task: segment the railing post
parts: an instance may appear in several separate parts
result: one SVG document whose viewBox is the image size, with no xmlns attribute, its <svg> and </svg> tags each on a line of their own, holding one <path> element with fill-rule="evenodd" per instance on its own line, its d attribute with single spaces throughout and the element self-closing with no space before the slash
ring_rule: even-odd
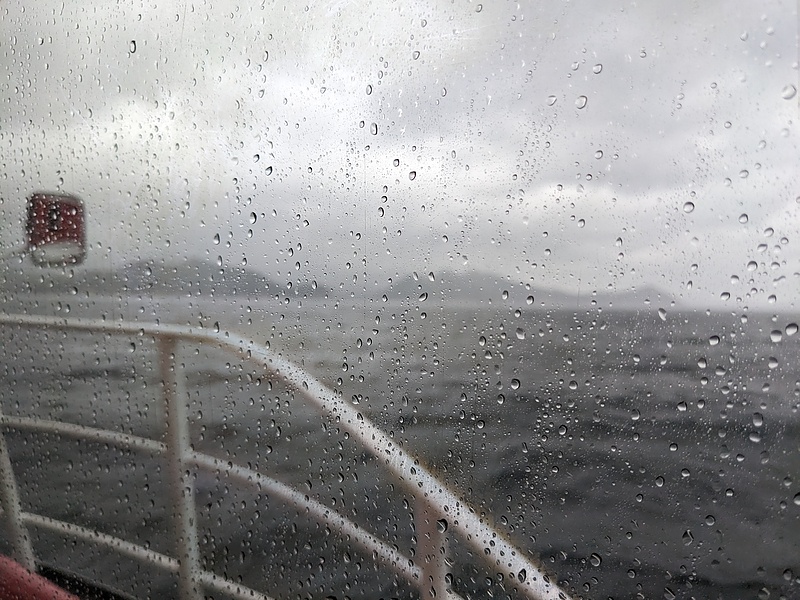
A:
<svg viewBox="0 0 800 600">
<path fill-rule="evenodd" d="M 176 359 L 177 341 L 173 336 L 159 336 L 157 340 L 166 414 L 166 436 L 168 471 L 168 484 L 170 488 L 170 498 L 172 502 L 176 550 L 179 563 L 179 596 L 181 600 L 199 600 L 201 593 L 199 580 L 200 566 L 194 490 L 188 458 L 191 450 L 187 412 L 187 395 L 183 373 Z"/>
<path fill-rule="evenodd" d="M 7 535 L 13 547 L 15 560 L 30 571 L 35 571 L 36 567 L 31 541 L 26 527 L 22 519 L 22 513 L 18 490 L 3 429 L 0 425 L 0 504 L 4 511 Z M 0 421 L 3 413 L 0 409 Z"/>
<path fill-rule="evenodd" d="M 417 493 L 414 504 L 414 522 L 417 540 L 415 556 L 417 564 L 422 573 L 419 591 L 421 600 L 444 599 L 449 598 L 448 585 L 446 580 L 447 570 L 446 558 L 447 554 L 447 541 L 446 536 L 447 522 L 440 514 L 436 507 L 420 494 Z"/>
</svg>

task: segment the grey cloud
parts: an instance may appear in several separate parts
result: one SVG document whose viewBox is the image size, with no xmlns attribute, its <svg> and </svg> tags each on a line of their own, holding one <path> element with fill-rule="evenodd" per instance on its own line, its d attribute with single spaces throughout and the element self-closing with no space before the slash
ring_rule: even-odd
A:
<svg viewBox="0 0 800 600">
<path fill-rule="evenodd" d="M 58 187 L 81 194 L 88 204 L 94 245 L 91 265 L 122 265 L 133 256 L 198 255 L 272 272 L 325 273 L 331 287 L 360 278 L 384 279 L 418 261 L 420 270 L 447 267 L 512 272 L 522 280 L 541 278 L 545 284 L 570 288 L 578 280 L 598 288 L 654 283 L 681 291 L 694 279 L 684 299 L 706 303 L 729 284 L 730 271 L 747 264 L 767 226 L 779 237 L 792 235 L 798 218 L 794 187 L 796 103 L 781 98 L 781 90 L 797 76 L 791 57 L 796 37 L 780 4 L 730 11 L 724 3 L 686 2 L 666 4 L 484 4 L 419 3 L 407 6 L 347 2 L 313 3 L 307 10 L 221 4 L 212 15 L 175 7 L 121 8 L 111 3 L 90 8 L 43 2 L 19 18 L 11 64 L 24 76 L 4 84 L 4 93 L 22 105 L 25 119 L 6 120 L 0 143 L 7 170 L 0 210 L 7 221 L 19 214 L 29 189 Z M 780 268 L 786 298 L 800 290 L 788 263 Z M 769 266 L 747 277 L 766 290 L 774 280 Z M 751 214 L 746 227 L 737 221 L 743 211 Z M 682 211 L 688 200 L 696 204 L 692 213 Z"/>
</svg>

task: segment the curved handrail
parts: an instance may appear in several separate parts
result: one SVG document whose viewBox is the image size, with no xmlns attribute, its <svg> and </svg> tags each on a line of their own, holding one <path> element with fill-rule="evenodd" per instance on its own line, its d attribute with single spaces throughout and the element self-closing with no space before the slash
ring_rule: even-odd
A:
<svg viewBox="0 0 800 600">
<path fill-rule="evenodd" d="M 125 335 L 144 335 L 163 340 L 179 340 L 217 347 L 235 354 L 264 368 L 301 394 L 332 422 L 342 427 L 355 437 L 400 481 L 415 495 L 436 508 L 449 524 L 489 567 L 502 572 L 518 592 L 537 600 L 564 600 L 570 598 L 570 594 L 558 586 L 541 568 L 526 557 L 483 517 L 479 515 L 434 475 L 359 412 L 305 370 L 261 345 L 233 333 L 201 330 L 194 328 L 168 324 L 113 322 L 101 319 L 64 318 L 30 315 L 0 315 L 0 324 Z"/>
</svg>

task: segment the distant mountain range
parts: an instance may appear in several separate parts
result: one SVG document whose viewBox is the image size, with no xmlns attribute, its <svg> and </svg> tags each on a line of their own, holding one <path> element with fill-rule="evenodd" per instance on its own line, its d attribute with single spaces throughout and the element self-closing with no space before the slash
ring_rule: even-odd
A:
<svg viewBox="0 0 800 600">
<path fill-rule="evenodd" d="M 507 305 L 521 308 L 586 309 L 593 307 L 613 308 L 629 310 L 654 310 L 660 307 L 668 308 L 675 300 L 672 296 L 654 287 L 599 292 L 587 288 L 573 292 L 538 286 L 532 283 L 526 284 L 486 272 L 459 273 L 451 271 L 432 273 L 418 273 L 398 278 L 382 290 L 389 300 L 428 303 L 458 304 L 466 306 L 475 305 Z"/>
<path fill-rule="evenodd" d="M 329 291 L 313 281 L 297 280 L 278 283 L 259 273 L 239 267 L 219 266 L 209 262 L 193 260 L 177 263 L 165 263 L 153 260 L 144 260 L 129 265 L 118 271 L 105 271 L 86 269 L 79 267 L 55 268 L 40 268 L 27 265 L 6 265 L 0 272 L 0 284 L 5 295 L 17 295 L 23 293 L 46 294 L 95 294 L 107 296 L 142 293 L 167 296 L 251 296 L 274 297 L 288 296 L 311 297 L 324 297 Z"/>
<path fill-rule="evenodd" d="M 314 281 L 288 281 L 284 283 L 278 283 L 257 272 L 235 266 L 218 266 L 208 262 L 191 260 L 180 263 L 167 264 L 149 260 L 132 263 L 121 272 L 130 289 L 165 294 L 241 296 L 280 296 L 321 297 L 326 295 L 327 289 L 320 286 Z"/>
<path fill-rule="evenodd" d="M 258 272 L 235 266 L 221 266 L 200 260 L 169 263 L 153 260 L 142 260 L 114 272 L 85 269 L 80 267 L 56 268 L 37 268 L 26 264 L 4 265 L 0 272 L 0 291 L 9 297 L 25 293 L 118 296 L 134 294 L 149 294 L 157 296 L 237 296 L 281 299 L 286 297 L 313 298 L 345 297 L 357 292 L 344 287 L 332 289 L 304 279 L 277 282 Z M 535 309 L 586 310 L 595 307 L 630 310 L 652 310 L 671 307 L 673 298 L 658 289 L 647 287 L 631 290 L 594 292 L 588 288 L 575 293 L 518 282 L 492 273 L 441 271 L 434 273 L 414 273 L 393 279 L 373 293 L 385 296 L 388 301 L 429 306 L 504 306 Z"/>
</svg>

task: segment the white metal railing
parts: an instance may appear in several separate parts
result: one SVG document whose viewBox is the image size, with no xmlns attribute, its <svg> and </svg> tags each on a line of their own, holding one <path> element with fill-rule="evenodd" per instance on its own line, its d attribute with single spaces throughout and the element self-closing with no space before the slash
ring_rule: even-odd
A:
<svg viewBox="0 0 800 600">
<path fill-rule="evenodd" d="M 151 336 L 157 343 L 166 414 L 166 434 L 164 442 L 113 431 L 48 420 L 7 416 L 0 411 L 0 503 L 16 559 L 33 570 L 36 560 L 27 527 L 32 526 L 113 548 L 118 552 L 178 574 L 181 600 L 194 600 L 202 597 L 203 587 L 226 593 L 239 599 L 269 597 L 200 568 L 192 469 L 205 470 L 263 490 L 305 510 L 310 516 L 343 533 L 375 559 L 418 588 L 421 598 L 457 597 L 447 582 L 446 540 L 436 521 L 446 519 L 450 528 L 494 573 L 502 573 L 509 586 L 525 597 L 538 600 L 566 600 L 571 596 L 537 566 L 444 484 L 353 407 L 304 370 L 264 347 L 231 333 L 207 331 L 173 325 L 133 323 L 23 315 L 0 315 L 0 325 L 90 332 L 126 336 Z M 185 381 L 176 354 L 179 343 L 218 347 L 266 369 L 271 376 L 283 381 L 316 407 L 320 413 L 359 440 L 415 498 L 414 515 L 417 543 L 416 562 L 327 506 L 288 486 L 257 471 L 193 451 L 189 438 Z M 63 436 L 93 441 L 167 457 L 176 557 L 169 557 L 113 536 L 22 510 L 5 437 L 5 430 L 49 432 Z"/>
</svg>

